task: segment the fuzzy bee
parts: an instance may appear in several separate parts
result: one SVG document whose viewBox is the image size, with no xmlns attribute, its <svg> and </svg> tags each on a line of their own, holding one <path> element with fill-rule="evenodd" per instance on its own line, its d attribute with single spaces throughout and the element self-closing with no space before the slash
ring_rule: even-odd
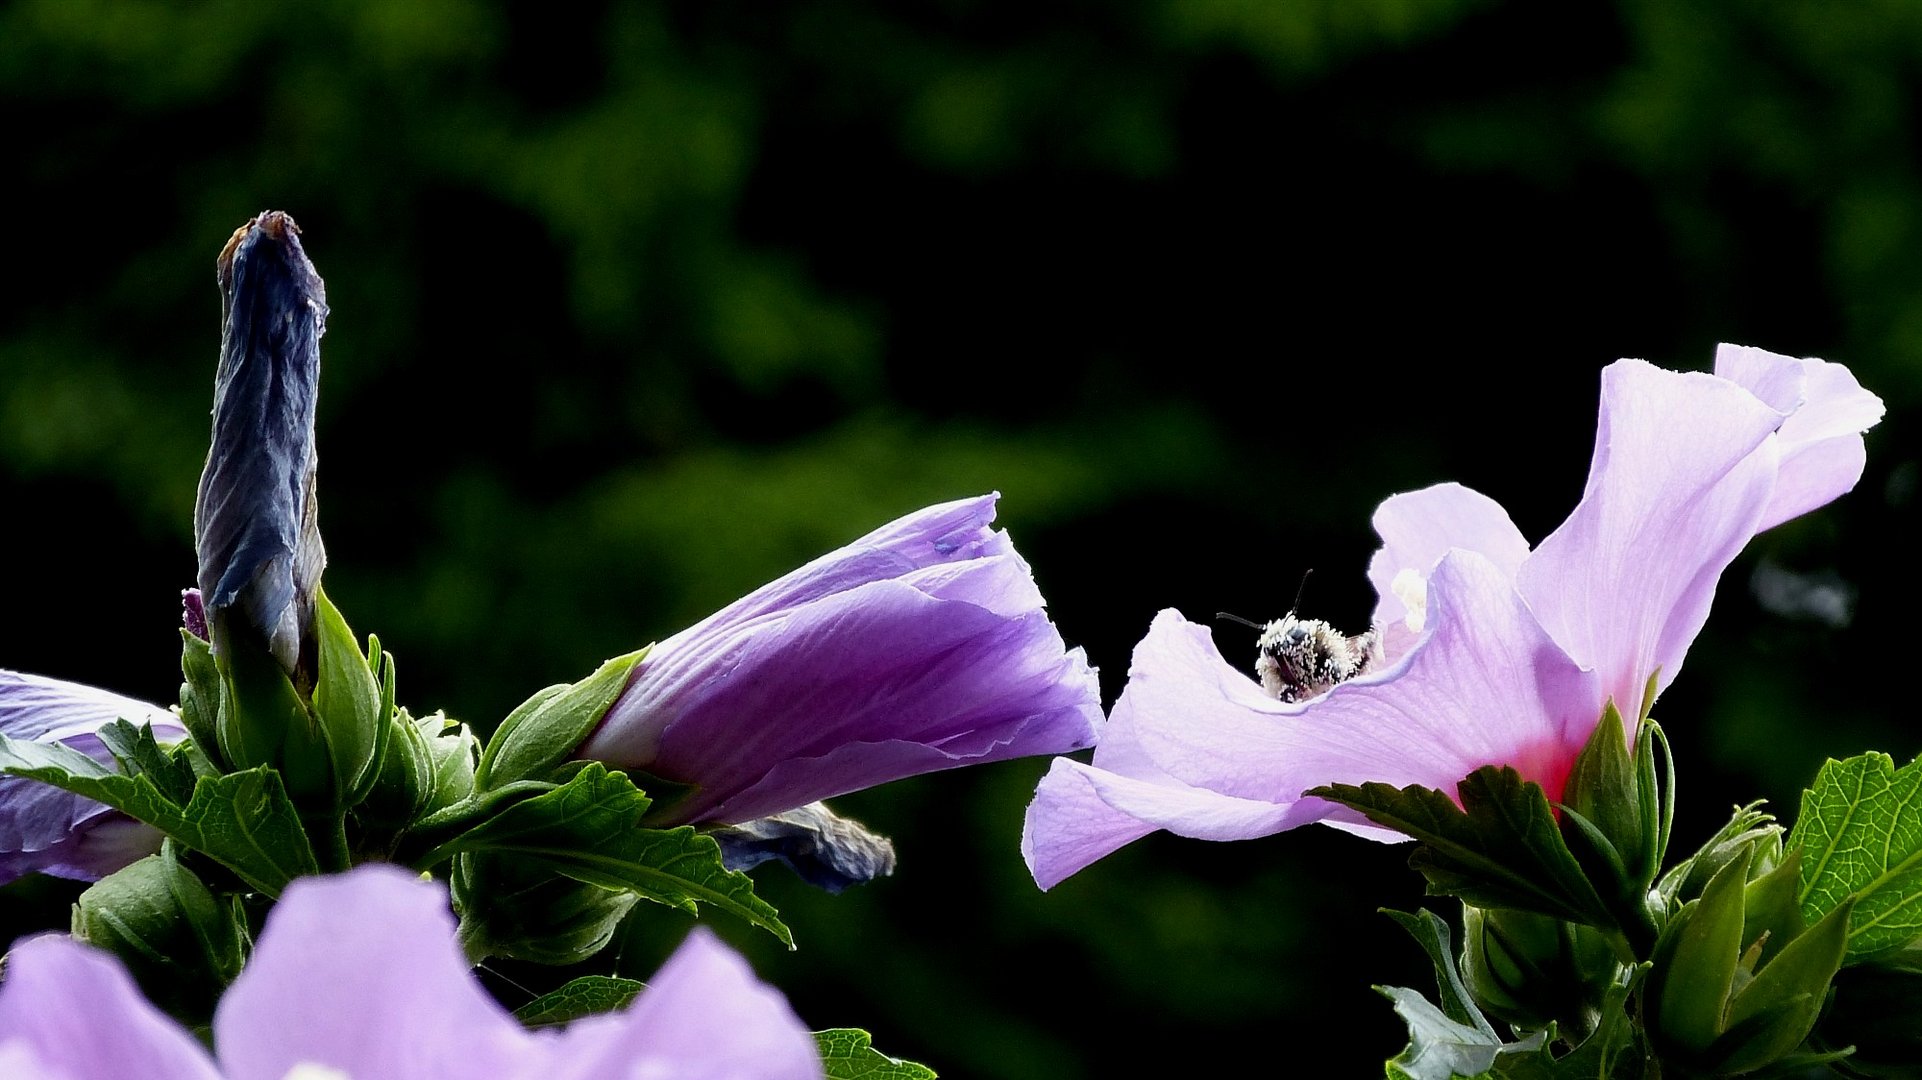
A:
<svg viewBox="0 0 1922 1080">
<path fill-rule="evenodd" d="M 1220 616 L 1260 629 L 1255 673 L 1265 691 L 1282 702 L 1294 703 L 1321 695 L 1338 684 L 1360 676 L 1382 662 L 1381 635 L 1375 628 L 1353 637 L 1342 633 L 1324 620 L 1298 618 L 1293 612 L 1264 626 L 1223 612 Z"/>
</svg>

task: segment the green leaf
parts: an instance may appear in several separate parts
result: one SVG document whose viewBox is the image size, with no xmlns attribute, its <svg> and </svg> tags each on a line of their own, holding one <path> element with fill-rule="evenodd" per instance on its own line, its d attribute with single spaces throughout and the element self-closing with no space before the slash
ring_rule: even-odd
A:
<svg viewBox="0 0 1922 1080">
<path fill-rule="evenodd" d="M 590 1015 L 618 1010 L 627 1006 L 645 987 L 644 983 L 634 980 L 602 975 L 589 975 L 574 979 L 560 987 L 541 996 L 514 1011 L 515 1018 L 528 1027 L 537 1027 L 562 1024 Z"/>
<path fill-rule="evenodd" d="M 511 805 L 435 850 L 435 859 L 455 853 L 503 855 L 543 862 L 557 873 L 577 881 L 625 891 L 692 913 L 697 903 L 716 907 L 769 931 L 792 949 L 792 935 L 772 907 L 755 895 L 750 877 L 724 868 L 718 843 L 687 825 L 667 830 L 640 829 L 638 822 L 651 801 L 623 774 L 590 762 L 562 787 Z"/>
<path fill-rule="evenodd" d="M 871 1047 L 871 1036 L 864 1030 L 853 1028 L 821 1030 L 814 1033 L 828 1080 L 934 1080 L 938 1074 L 925 1066 L 885 1055 Z"/>
<path fill-rule="evenodd" d="M 1546 1060 L 1550 1032 L 1538 1032 L 1519 1042 L 1503 1042 L 1498 1035 L 1454 1021 L 1419 993 L 1407 988 L 1376 986 L 1376 990 L 1390 999 L 1410 1030 L 1410 1045 L 1388 1064 L 1393 1076 L 1396 1069 L 1412 1080 L 1453 1080 L 1458 1077 L 1474 1078 L 1488 1074 L 1502 1054 L 1534 1055 Z"/>
<path fill-rule="evenodd" d="M 1474 1003 L 1458 971 L 1450 926 L 1442 919 L 1425 908 L 1413 914 L 1382 908 L 1383 913 L 1403 927 L 1426 950 L 1434 967 L 1443 1011 L 1452 1021 L 1474 1027 L 1493 1038 L 1495 1031 Z"/>
<path fill-rule="evenodd" d="M 1399 789 L 1384 783 L 1324 786 L 1306 792 L 1358 810 L 1374 823 L 1406 834 L 1421 842 L 1409 864 L 1427 878 L 1430 892 L 1457 896 L 1476 906 L 1525 910 L 1612 930 L 1617 924 L 1567 848 L 1541 786 L 1523 780 L 1514 768 L 1487 766 L 1471 774 L 1458 785 L 1461 806 L 1440 791 L 1415 785 Z"/>
<path fill-rule="evenodd" d="M 145 775 L 153 781 L 158 792 L 169 801 L 182 804 L 190 798 L 195 780 L 194 769 L 185 754 L 172 754 L 160 747 L 155 738 L 150 723 L 137 727 L 122 718 L 103 726 L 96 733 L 106 748 L 120 763 L 127 775 Z"/>
<path fill-rule="evenodd" d="M 1801 811 L 1790 838 L 1804 846 L 1799 902 L 1805 919 L 1812 926 L 1852 897 L 1856 900 L 1849 926 L 1845 965 L 1885 950 L 1898 947 L 1922 935 L 1922 801 L 1922 759 L 1897 770 L 1888 754 L 1872 752 L 1840 762 L 1828 761 L 1803 796 Z"/>
<path fill-rule="evenodd" d="M 197 779 L 190 801 L 183 807 L 165 796 L 149 775 L 130 776 L 111 770 L 76 750 L 57 744 L 43 744 L 0 737 L 0 771 L 43 782 L 111 806 L 160 829 L 184 847 L 201 852 L 221 863 L 256 890 L 274 897 L 292 878 L 319 872 L 314 853 L 278 774 L 266 767 Z"/>
</svg>

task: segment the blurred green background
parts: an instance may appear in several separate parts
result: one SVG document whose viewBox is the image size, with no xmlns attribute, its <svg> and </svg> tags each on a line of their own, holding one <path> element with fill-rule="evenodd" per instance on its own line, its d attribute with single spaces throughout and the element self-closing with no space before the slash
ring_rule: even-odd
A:
<svg viewBox="0 0 1922 1080">
<path fill-rule="evenodd" d="M 193 581 L 190 510 L 206 440 L 219 314 L 213 259 L 231 230 L 264 208 L 292 212 L 330 291 L 319 435 L 329 594 L 399 656 L 402 700 L 489 727 L 530 691 L 669 633 L 768 578 L 917 506 L 992 489 L 1069 642 L 1087 646 L 1111 701 L 1154 611 L 1277 617 L 1312 567 L 1303 608 L 1359 630 L 1368 615 L 1369 512 L 1387 494 L 1453 478 L 1497 497 L 1532 538 L 1556 525 L 1578 497 L 1593 435 L 1597 371 L 1619 355 L 1701 369 L 1721 339 L 1844 362 L 1891 405 L 1856 493 L 1758 540 L 1726 578 L 1713 620 L 1662 707 L 1682 776 L 1677 846 L 1698 843 L 1736 802 L 1766 795 L 1784 815 L 1825 756 L 1919 749 L 1909 687 L 1922 340 L 1922 7 L 1912 4 L 1194 0 L 1056 3 L 482 3 L 471 0 L 161 3 L 16 0 L 0 8 L 0 188 L 12 271 L 0 296 L 0 492 L 11 560 L 0 664 L 174 701 L 179 589 Z M 1426 963 L 1374 907 L 1422 902 L 1402 852 L 1318 829 L 1235 845 L 1150 837 L 1044 896 L 1028 880 L 1016 843 L 1038 759 L 918 779 L 837 801 L 899 843 L 899 875 L 834 899 L 761 872 L 802 946 L 794 955 L 717 918 L 812 1026 L 867 1025 L 881 1047 L 959 1076 L 1091 1078 L 1157 1060 L 1198 1076 L 1268 1052 L 1350 1074 L 1400 1048 L 1397 1021 L 1368 983 L 1428 984 Z M 1856 596 L 1848 620 L 1788 617 L 1751 586 L 1779 570 L 1815 576 Z M 62 923 L 75 886 L 37 880 L 0 891 L 0 923 L 10 934 Z M 624 954 L 648 971 L 686 924 L 652 911 Z M 502 969 L 496 984 L 509 999 L 543 973 Z M 1252 657 L 1252 635 L 1223 625 L 1223 651 Z"/>
</svg>

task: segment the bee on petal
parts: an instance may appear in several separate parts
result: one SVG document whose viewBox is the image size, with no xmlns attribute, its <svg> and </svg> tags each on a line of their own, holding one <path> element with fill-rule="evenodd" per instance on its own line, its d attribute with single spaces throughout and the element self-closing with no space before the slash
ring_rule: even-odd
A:
<svg viewBox="0 0 1922 1080">
<path fill-rule="evenodd" d="M 1300 619 L 1293 612 L 1264 626 L 1223 612 L 1218 615 L 1260 630 L 1255 673 L 1265 692 L 1285 703 L 1295 703 L 1319 696 L 1339 684 L 1367 673 L 1383 661 L 1381 634 L 1373 628 L 1359 635 L 1345 635 L 1323 619 Z"/>
</svg>

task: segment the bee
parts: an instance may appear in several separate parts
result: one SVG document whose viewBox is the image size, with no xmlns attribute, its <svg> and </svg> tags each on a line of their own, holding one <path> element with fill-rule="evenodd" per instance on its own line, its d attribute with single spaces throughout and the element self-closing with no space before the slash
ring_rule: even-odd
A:
<svg viewBox="0 0 1922 1080">
<path fill-rule="evenodd" d="M 1383 661 L 1380 630 L 1372 628 L 1360 635 L 1345 635 L 1323 619 L 1302 619 L 1292 613 L 1263 625 L 1224 612 L 1217 615 L 1259 630 L 1255 673 L 1265 692 L 1283 702 L 1294 703 L 1322 695 L 1339 684 L 1365 674 Z"/>
</svg>

